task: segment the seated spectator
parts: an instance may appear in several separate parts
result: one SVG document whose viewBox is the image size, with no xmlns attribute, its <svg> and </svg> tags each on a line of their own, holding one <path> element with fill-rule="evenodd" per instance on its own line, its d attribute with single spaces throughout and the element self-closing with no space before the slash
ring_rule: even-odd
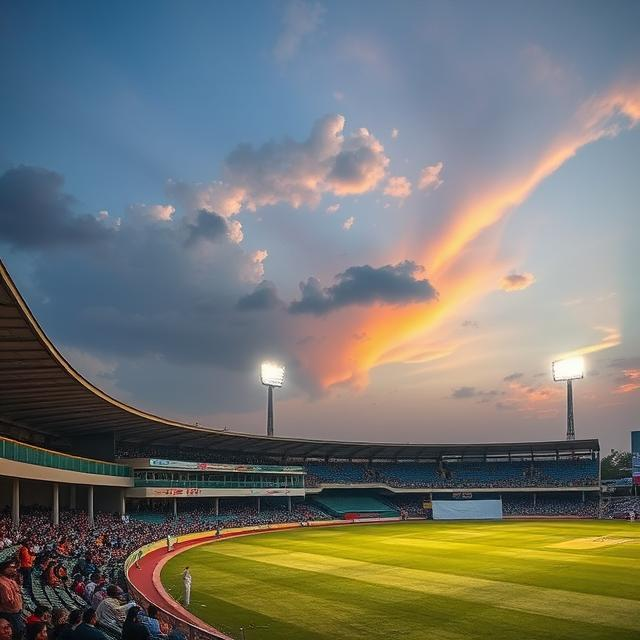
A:
<svg viewBox="0 0 640 640">
<path fill-rule="evenodd" d="M 86 583 L 83 596 L 89 605 L 90 603 L 98 583 L 101 581 L 101 575 L 99 572 L 95 572 L 91 574 L 89 582 Z"/>
<path fill-rule="evenodd" d="M 49 640 L 57 640 L 62 630 L 67 626 L 68 614 L 66 610 L 61 608 L 54 608 L 52 612 L 51 619 L 52 628 L 49 634 Z"/>
<path fill-rule="evenodd" d="M 14 640 L 22 637 L 24 626 L 22 615 L 22 610 L 23 604 L 21 590 L 18 580 L 17 573 L 17 564 L 14 560 L 11 560 L 0 563 L 0 617 L 9 621 L 12 627 Z"/>
<path fill-rule="evenodd" d="M 122 604 L 118 599 L 118 589 L 116 585 L 108 585 L 106 592 L 106 598 L 100 604 L 96 610 L 97 619 L 99 623 L 112 626 L 120 627 L 125 620 L 128 609 L 135 605 L 132 603 Z"/>
<path fill-rule="evenodd" d="M 149 631 L 150 635 L 154 638 L 162 638 L 164 635 L 158 616 L 159 611 L 158 607 L 153 604 L 150 604 L 145 615 L 143 611 L 139 612 L 138 617 L 141 623 L 145 625 Z"/>
<path fill-rule="evenodd" d="M 9 621 L 4 618 L 0 618 L 0 640 L 12 640 L 13 629 Z"/>
<path fill-rule="evenodd" d="M 51 640 L 73 640 L 75 630 L 82 621 L 82 610 L 76 609 L 69 613 L 68 618 L 59 628 L 54 628 L 53 634 L 51 636 Z"/>
<path fill-rule="evenodd" d="M 83 579 L 81 574 L 77 574 L 74 576 L 74 580 L 71 586 L 71 591 L 80 597 L 84 597 L 85 587 L 85 583 Z"/>
<path fill-rule="evenodd" d="M 100 604 L 107 596 L 106 590 L 108 585 L 105 583 L 101 584 L 98 584 L 94 591 L 93 595 L 91 599 L 90 605 L 97 610 Z"/>
<path fill-rule="evenodd" d="M 55 588 L 60 585 L 60 581 L 56 574 L 56 564 L 52 559 L 47 562 L 46 568 L 44 572 L 44 578 L 47 585 Z"/>
<path fill-rule="evenodd" d="M 149 640 L 150 636 L 149 630 L 145 625 L 140 622 L 139 617 L 140 608 L 134 605 L 128 609 L 125 620 L 122 627 L 122 640 Z"/>
<path fill-rule="evenodd" d="M 82 615 L 82 621 L 74 631 L 72 636 L 73 640 L 107 640 L 107 636 L 95 627 L 97 620 L 96 611 L 92 608 L 87 608 Z"/>
<path fill-rule="evenodd" d="M 46 606 L 41 605 L 37 605 L 35 609 L 32 614 L 27 617 L 26 622 L 27 626 L 38 623 L 43 622 L 47 625 L 51 620 L 51 610 Z"/>
<path fill-rule="evenodd" d="M 35 623 L 27 625 L 25 636 L 25 640 L 48 640 L 47 626 L 45 622 L 35 622 Z"/>
</svg>

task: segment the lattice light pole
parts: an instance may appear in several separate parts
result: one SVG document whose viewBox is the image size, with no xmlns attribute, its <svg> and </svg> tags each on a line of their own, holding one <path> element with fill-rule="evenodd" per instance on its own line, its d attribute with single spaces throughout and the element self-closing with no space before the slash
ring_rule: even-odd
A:
<svg viewBox="0 0 640 640">
<path fill-rule="evenodd" d="M 578 379 L 584 378 L 584 360 L 580 357 L 554 361 L 552 364 L 552 372 L 554 381 L 566 381 L 567 385 L 567 423 L 566 440 L 570 441 L 575 440 L 575 432 L 573 402 L 573 394 L 572 381 Z"/>
<path fill-rule="evenodd" d="M 267 436 L 274 436 L 273 398 L 273 389 L 282 387 L 284 382 L 285 367 L 273 362 L 263 362 L 261 366 L 261 383 L 268 387 L 267 418 Z"/>
</svg>

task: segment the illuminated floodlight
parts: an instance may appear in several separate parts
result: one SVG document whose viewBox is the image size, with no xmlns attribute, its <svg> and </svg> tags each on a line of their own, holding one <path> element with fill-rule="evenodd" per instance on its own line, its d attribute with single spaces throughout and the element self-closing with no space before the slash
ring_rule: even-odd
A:
<svg viewBox="0 0 640 640">
<path fill-rule="evenodd" d="M 584 376 L 584 359 L 580 357 L 565 359 L 552 362 L 552 372 L 554 381 L 566 381 L 578 379 L 582 379 Z"/>
<path fill-rule="evenodd" d="M 566 438 L 568 441 L 575 440 L 575 432 L 573 402 L 573 394 L 572 381 L 584 378 L 584 361 L 582 357 L 575 357 L 552 362 L 552 373 L 554 381 L 561 381 L 566 382 L 567 388 L 567 423 Z"/>
<path fill-rule="evenodd" d="M 261 366 L 261 381 L 263 385 L 273 387 L 283 387 L 285 372 L 285 367 L 273 362 L 263 362 Z"/>
</svg>

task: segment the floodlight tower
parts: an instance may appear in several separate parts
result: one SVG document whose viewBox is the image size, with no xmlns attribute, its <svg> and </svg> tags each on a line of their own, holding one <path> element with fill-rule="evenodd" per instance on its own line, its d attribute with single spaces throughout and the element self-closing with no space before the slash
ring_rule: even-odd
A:
<svg viewBox="0 0 640 640">
<path fill-rule="evenodd" d="M 575 440 L 572 381 L 578 379 L 584 378 L 584 360 L 580 357 L 573 358 L 555 361 L 552 364 L 552 372 L 554 381 L 567 381 L 567 426 L 566 439 L 569 441 Z"/>
<path fill-rule="evenodd" d="M 272 362 L 263 362 L 261 366 L 261 383 L 268 387 L 267 420 L 267 436 L 273 436 L 274 432 L 273 405 L 273 391 L 274 387 L 282 388 L 284 381 L 285 369 L 282 365 Z"/>
</svg>

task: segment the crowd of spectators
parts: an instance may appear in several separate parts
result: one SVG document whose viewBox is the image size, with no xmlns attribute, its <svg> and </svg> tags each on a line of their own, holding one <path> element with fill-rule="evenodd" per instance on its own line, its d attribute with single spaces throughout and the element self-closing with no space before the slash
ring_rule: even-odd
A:
<svg viewBox="0 0 640 640">
<path fill-rule="evenodd" d="M 603 502 L 603 509 L 602 513 L 604 518 L 629 519 L 640 520 L 640 496 L 626 496 L 622 497 L 613 497 L 608 499 Z"/>
<path fill-rule="evenodd" d="M 595 486 L 599 483 L 597 460 L 585 459 L 576 460 L 564 459 L 555 461 L 471 462 L 395 462 L 391 463 L 345 462 L 307 463 L 306 487 L 316 487 L 325 484 L 348 484 L 377 483 L 399 488 L 507 488 L 582 486 Z"/>
<path fill-rule="evenodd" d="M 93 527 L 88 524 L 87 514 L 80 511 L 61 511 L 59 526 L 51 524 L 50 509 L 32 508 L 22 514 L 19 527 L 14 529 L 7 509 L 0 516 L 0 640 L 106 640 L 117 638 L 124 640 L 160 640 L 180 636 L 178 631 L 160 627 L 157 618 L 157 610 L 153 605 L 145 612 L 128 597 L 124 570 L 124 559 L 134 550 L 151 541 L 210 529 L 289 522 L 306 522 L 330 517 L 316 506 L 299 503 L 294 505 L 291 514 L 283 505 L 272 505 L 269 509 L 261 510 L 245 501 L 226 501 L 226 509 L 220 517 L 205 509 L 191 510 L 174 517 L 167 515 L 153 521 L 145 521 L 140 514 L 124 518 L 115 514 L 97 513 Z"/>
<path fill-rule="evenodd" d="M 580 494 L 575 496 L 565 496 L 537 494 L 534 504 L 533 494 L 521 495 L 503 494 L 502 499 L 503 515 L 508 516 L 529 516 L 562 517 L 598 518 L 599 513 L 599 503 L 598 496 L 586 496 L 584 502 Z"/>
<path fill-rule="evenodd" d="M 325 484 L 383 484 L 398 488 L 457 488 L 462 489 L 478 487 L 495 488 L 515 487 L 519 488 L 577 486 L 596 486 L 599 481 L 597 460 L 590 458 L 565 458 L 557 460 L 470 461 L 446 460 L 438 462 L 403 462 L 293 461 L 289 463 L 303 465 L 306 470 L 305 485 L 312 488 Z M 270 457 L 220 456 L 197 449 L 166 447 L 147 447 L 121 444 L 117 452 L 118 458 L 156 458 L 201 462 L 222 462 L 238 464 L 282 464 L 282 459 Z"/>
</svg>

